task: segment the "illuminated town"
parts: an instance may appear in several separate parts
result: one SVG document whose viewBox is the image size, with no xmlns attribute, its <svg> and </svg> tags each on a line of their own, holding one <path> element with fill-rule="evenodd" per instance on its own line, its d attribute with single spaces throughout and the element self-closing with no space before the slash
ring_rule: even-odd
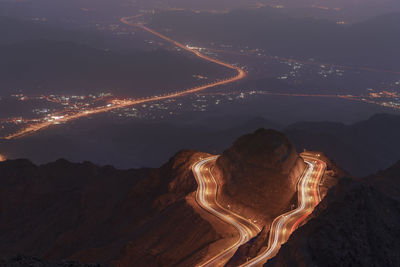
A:
<svg viewBox="0 0 400 267">
<path fill-rule="evenodd" d="M 127 118 L 147 120 L 160 120 L 183 114 L 190 111 L 197 112 L 207 112 L 210 107 L 229 103 L 249 101 L 256 99 L 261 96 L 311 97 L 328 98 L 335 98 L 368 103 L 398 110 L 400 109 L 400 95 L 399 90 L 395 91 L 382 90 L 376 91 L 370 88 L 362 95 L 318 94 L 307 94 L 279 93 L 261 90 L 247 90 L 228 92 L 210 92 L 198 93 L 181 98 L 169 98 L 160 100 L 148 101 L 127 98 L 125 99 L 119 99 L 115 97 L 110 93 L 101 93 L 98 95 L 61 95 L 37 96 L 33 97 L 20 94 L 0 99 L 0 103 L 4 100 L 9 99 L 19 102 L 29 102 L 34 108 L 28 113 L 18 116 L 12 116 L 0 119 L 0 128 L 1 138 L 8 139 L 15 137 L 15 133 L 23 132 L 25 128 L 28 134 L 30 129 L 34 131 L 38 127 L 45 125 L 48 126 L 66 123 L 71 120 L 89 116 L 105 112 L 110 112 L 110 116 L 114 116 L 118 118 Z M 394 84 L 400 85 L 400 81 Z"/>
</svg>

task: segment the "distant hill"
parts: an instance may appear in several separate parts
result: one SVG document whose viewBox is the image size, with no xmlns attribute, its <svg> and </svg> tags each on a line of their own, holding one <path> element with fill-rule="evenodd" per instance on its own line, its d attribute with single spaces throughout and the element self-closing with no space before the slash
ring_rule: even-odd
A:
<svg viewBox="0 0 400 267">
<path fill-rule="evenodd" d="M 231 76 L 233 72 L 217 65 L 199 60 L 193 56 L 186 53 L 178 53 L 163 51 L 148 51 L 128 49 L 130 40 L 120 47 L 122 41 L 114 36 L 96 32 L 67 29 L 58 23 L 35 22 L 4 17 L 0 17 L 0 78 L 2 82 L 0 86 L 0 92 L 2 96 L 20 91 L 28 94 L 61 93 L 78 94 L 97 93 L 105 91 L 124 96 L 146 96 L 173 90 L 189 88 L 200 83 L 193 75 L 207 76 L 211 80 L 227 76 Z M 113 50 L 107 49 L 109 45 L 118 49 Z"/>
<path fill-rule="evenodd" d="M 103 91 L 111 92 L 117 95 L 128 96 L 140 96 L 166 92 L 170 90 L 185 89 L 201 83 L 193 75 L 197 74 L 210 77 L 210 80 L 232 75 L 231 71 L 217 65 L 198 60 L 192 56 L 164 51 L 156 51 L 152 52 L 140 51 L 121 53 L 109 52 L 70 42 L 36 40 L 0 46 L 0 77 L 2 81 L 0 88 L 2 95 L 15 93 L 16 89 L 28 94 L 59 93 L 79 94 L 96 93 Z"/>
<path fill-rule="evenodd" d="M 228 118 L 222 118 L 214 122 L 210 119 L 192 125 L 182 126 L 168 121 L 160 122 L 132 121 L 121 123 L 107 119 L 103 116 L 98 119 L 76 121 L 76 122 L 42 132 L 35 135 L 20 139 L 0 142 L 0 149 L 7 158 L 29 158 L 38 163 L 44 163 L 62 157 L 75 161 L 81 161 L 87 159 L 102 164 L 111 164 L 119 168 L 144 167 L 158 167 L 176 151 L 182 149 L 195 149 L 212 153 L 221 153 L 225 148 L 230 146 L 237 137 L 262 127 L 278 129 L 278 125 L 263 119 L 256 119 L 246 122 L 238 122 Z M 50 142 L 57 145 L 49 147 L 44 151 L 39 149 Z M 223 127 L 217 128 L 221 121 L 227 123 Z"/>
<path fill-rule="evenodd" d="M 396 162 L 400 157 L 400 153 L 399 149 L 400 145 L 400 116 L 384 114 L 378 114 L 365 121 L 363 121 L 350 125 L 328 122 L 302 122 L 286 127 L 284 131 L 292 142 L 297 146 L 298 150 L 306 149 L 322 151 L 337 162 L 340 166 L 356 176 L 361 176 L 373 173 L 380 169 L 387 168 Z"/>
<path fill-rule="evenodd" d="M 236 137 L 263 127 L 269 129 L 277 129 L 283 132 L 296 147 L 300 153 L 304 149 L 322 151 L 345 170 L 356 176 L 364 176 L 389 167 L 400 158 L 400 139 L 400 116 L 385 114 L 380 114 L 354 124 L 346 124 L 331 122 L 301 122 L 286 126 L 280 125 L 261 118 L 245 121 L 236 121 L 223 118 L 213 121 L 211 119 L 205 120 L 211 124 L 185 125 L 177 125 L 171 122 L 152 122 L 134 121 L 122 123 L 112 122 L 104 118 L 78 121 L 64 126 L 56 127 L 22 139 L 0 142 L 0 150 L 9 158 L 16 158 L 25 157 L 41 163 L 63 157 L 76 161 L 87 159 L 103 164 L 112 164 L 122 168 L 128 168 L 134 166 L 158 166 L 170 156 L 172 152 L 183 148 L 188 149 L 194 149 L 211 153 L 222 153 L 224 149 L 232 144 Z M 55 145 L 42 152 L 41 148 L 50 143 Z M 222 121 L 226 124 L 217 128 Z"/>
<path fill-rule="evenodd" d="M 97 43 L 101 42 L 100 36 L 93 33 L 85 32 L 81 32 L 69 30 L 62 27 L 58 27 L 53 24 L 42 22 L 35 22 L 26 20 L 22 20 L 5 17 L 0 16 L 0 45 L 16 43 L 31 40 L 45 39 L 57 41 L 72 41 L 82 43 Z"/>
<path fill-rule="evenodd" d="M 109 30 L 98 30 L 96 25 L 87 21 L 89 15 L 84 12 L 79 8 L 72 8 L 76 13 L 82 13 L 83 21 L 80 20 L 76 21 L 69 17 L 71 10 L 67 11 L 58 6 L 64 14 L 53 14 L 56 18 L 52 19 L 36 14 L 23 16 L 19 18 L 21 16 L 12 17 L 11 13 L 1 17 L 1 10 L 2 6 L 0 1 L 0 45 L 5 45 L 34 40 L 48 40 L 60 42 L 72 42 L 86 45 L 100 49 L 107 49 L 117 51 L 130 51 L 136 49 L 148 49 L 148 45 L 144 42 L 143 37 L 139 37 L 142 31 L 138 31 L 132 27 L 131 29 L 133 34 L 118 35 L 117 32 Z M 119 19 L 109 21 L 105 19 L 101 26 L 106 27 L 111 24 L 115 25 L 119 23 Z M 31 7 L 32 2 L 19 3 L 22 10 L 35 12 L 28 8 L 22 8 L 25 4 Z M 63 1 L 49 1 L 54 5 L 58 5 Z M 9 8 L 15 11 L 20 8 Z M 34 2 L 38 4 L 39 0 Z M 45 12 L 51 12 L 49 9 Z"/>
</svg>

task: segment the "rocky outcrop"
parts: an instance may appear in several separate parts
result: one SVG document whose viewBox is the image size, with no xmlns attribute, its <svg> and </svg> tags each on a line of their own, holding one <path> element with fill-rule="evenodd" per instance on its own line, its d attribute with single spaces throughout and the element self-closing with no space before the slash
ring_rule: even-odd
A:
<svg viewBox="0 0 400 267">
<path fill-rule="evenodd" d="M 248 242 L 239 247 L 235 254 L 229 261 L 225 266 L 239 266 L 244 263 L 248 260 L 255 257 L 260 253 L 266 249 L 267 249 L 269 240 L 269 232 L 270 226 L 268 223 L 259 234 Z M 325 172 L 319 185 L 321 198 L 324 198 L 328 190 L 337 184 L 340 179 L 345 175 L 345 172 L 340 169 L 337 165 L 321 152 L 314 152 L 315 156 L 316 155 L 327 164 L 327 169 Z M 290 180 L 294 179 L 297 180 L 302 173 L 303 168 L 298 166 L 299 162 L 302 164 L 304 162 L 298 159 L 290 171 L 287 178 Z M 293 209 L 297 204 L 297 195 L 295 194 L 293 199 L 290 201 Z M 276 165 L 271 166 L 279 166 L 277 162 Z M 275 157 L 273 155 L 268 157 Z M 279 215 L 283 213 L 282 210 Z M 250 196 L 251 199 L 254 196 Z M 281 199 L 278 196 L 277 199 Z M 282 171 L 278 169 L 278 171 Z"/>
<path fill-rule="evenodd" d="M 319 190 L 321 199 L 324 199 L 328 192 L 331 188 L 337 185 L 340 180 L 340 179 L 345 178 L 351 177 L 351 176 L 348 172 L 344 171 L 341 167 L 337 165 L 337 163 L 329 158 L 325 153 L 317 151 L 313 151 L 314 153 L 319 155 L 318 158 L 324 162 L 326 163 L 326 169 L 323 175 L 319 184 Z"/>
<path fill-rule="evenodd" d="M 400 162 L 394 166 L 373 176 L 358 180 L 352 179 L 343 179 L 339 181 L 338 185 L 331 189 L 326 197 L 315 210 L 312 215 L 312 219 L 306 224 L 298 229 L 282 247 L 276 257 L 267 262 L 264 266 L 373 266 L 400 266 L 400 258 L 398 253 L 400 246 L 398 239 L 400 235 L 400 196 Z"/>
<path fill-rule="evenodd" d="M 224 182 L 222 190 L 221 202 L 226 204 L 232 206 L 232 209 L 251 218 L 260 214 L 264 215 L 257 218 L 268 224 L 279 214 L 288 209 L 296 191 L 296 186 L 297 180 L 304 170 L 305 166 L 304 162 L 299 156 L 294 148 L 283 134 L 274 130 L 259 129 L 252 134 L 246 135 L 240 138 L 218 159 L 216 172 L 222 177 Z"/>
<path fill-rule="evenodd" d="M 71 163 L 65 160 L 59 160 L 53 163 L 37 166 L 26 160 L 5 161 L 0 164 L 0 258 L 7 258 L 18 254 L 34 256 L 51 260 L 70 259 L 88 263 L 95 262 L 117 266 L 132 266 L 133 261 L 139 266 L 153 266 L 192 265 L 205 255 L 208 249 L 208 245 L 218 239 L 218 235 L 209 223 L 200 217 L 186 201 L 187 196 L 196 190 L 197 185 L 190 168 L 194 161 L 207 154 L 192 151 L 180 151 L 168 163 L 158 169 L 117 170 L 110 166 L 100 167 L 87 162 L 80 164 Z"/>
</svg>

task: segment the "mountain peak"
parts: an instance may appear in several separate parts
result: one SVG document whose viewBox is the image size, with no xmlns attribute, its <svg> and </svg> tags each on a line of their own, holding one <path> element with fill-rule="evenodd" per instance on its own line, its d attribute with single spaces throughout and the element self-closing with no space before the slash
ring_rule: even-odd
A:
<svg viewBox="0 0 400 267">
<path fill-rule="evenodd" d="M 223 196 L 221 201 L 228 203 L 236 203 L 236 209 L 243 211 L 247 209 L 250 218 L 254 214 L 262 214 L 262 217 L 258 216 L 258 220 L 268 222 L 273 215 L 281 212 L 288 206 L 296 191 L 296 185 L 297 177 L 302 173 L 305 168 L 305 164 L 284 134 L 275 130 L 267 130 L 261 128 L 250 134 L 245 135 L 236 140 L 231 147 L 223 152 L 222 156 L 217 160 L 217 175 L 223 177 L 224 185 L 222 186 Z"/>
<path fill-rule="evenodd" d="M 234 142 L 233 146 L 224 152 L 223 156 L 230 158 L 234 162 L 243 162 L 263 168 L 276 169 L 283 172 L 288 172 L 290 167 L 297 156 L 296 151 L 284 134 L 275 130 L 269 129 L 268 130 L 261 128 L 250 134 L 244 135 Z"/>
</svg>

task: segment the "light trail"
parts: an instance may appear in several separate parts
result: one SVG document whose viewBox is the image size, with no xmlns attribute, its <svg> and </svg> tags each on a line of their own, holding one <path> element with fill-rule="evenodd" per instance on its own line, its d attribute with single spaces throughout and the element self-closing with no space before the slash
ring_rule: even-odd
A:
<svg viewBox="0 0 400 267">
<path fill-rule="evenodd" d="M 222 61 L 208 56 L 203 54 L 199 51 L 194 49 L 192 49 L 170 38 L 147 27 L 142 24 L 134 23 L 129 22 L 130 17 L 123 17 L 125 18 L 121 18 L 121 22 L 128 25 L 140 28 L 148 32 L 153 34 L 166 41 L 171 43 L 176 46 L 186 51 L 194 54 L 198 57 L 210 62 L 229 68 L 236 71 L 237 75 L 225 81 L 227 83 L 236 82 L 234 81 L 240 80 L 246 77 L 247 76 L 246 72 L 242 69 L 236 66 Z"/>
<path fill-rule="evenodd" d="M 244 244 L 254 236 L 261 231 L 260 228 L 249 220 L 226 209 L 217 202 L 218 184 L 211 171 L 211 167 L 214 166 L 216 161 L 219 156 L 213 156 L 199 161 L 192 166 L 193 173 L 198 184 L 198 188 L 196 192 L 196 201 L 203 209 L 225 222 L 233 226 L 239 232 L 239 239 L 229 247 L 206 261 L 196 266 L 223 266 L 232 256 L 240 245 Z"/>
<path fill-rule="evenodd" d="M 278 252 L 282 244 L 286 242 L 292 233 L 312 212 L 321 200 L 319 196 L 319 183 L 323 175 L 326 168 L 326 163 L 318 159 L 318 157 L 312 153 L 302 153 L 302 157 L 308 166 L 299 181 L 297 186 L 298 194 L 298 199 L 300 204 L 298 208 L 277 217 L 273 222 L 271 226 L 267 250 L 265 251 L 241 266 L 244 267 L 257 266 L 261 266 L 269 259 L 275 256 Z"/>
<path fill-rule="evenodd" d="M 196 93 L 211 88 L 236 82 L 245 78 L 247 74 L 244 70 L 236 66 L 207 56 L 196 50 L 191 49 L 182 44 L 143 25 L 132 23 L 128 20 L 136 17 L 132 17 L 130 18 L 126 17 L 121 19 L 121 22 L 131 26 L 138 27 L 153 34 L 158 37 L 165 40 L 182 49 L 191 53 L 202 59 L 236 71 L 236 75 L 232 77 L 222 80 L 217 80 L 207 84 L 181 91 L 179 91 L 162 95 L 148 97 L 139 99 L 127 100 L 121 100 L 119 99 L 113 100 L 111 106 L 98 107 L 71 114 L 65 114 L 63 118 L 51 121 L 47 121 L 30 125 L 12 134 L 0 139 L 4 139 L 8 140 L 13 139 L 20 138 L 47 128 L 53 125 L 67 122 L 96 114 L 103 113 L 122 108 L 135 105 L 168 99 L 181 97 L 186 95 Z"/>
</svg>

